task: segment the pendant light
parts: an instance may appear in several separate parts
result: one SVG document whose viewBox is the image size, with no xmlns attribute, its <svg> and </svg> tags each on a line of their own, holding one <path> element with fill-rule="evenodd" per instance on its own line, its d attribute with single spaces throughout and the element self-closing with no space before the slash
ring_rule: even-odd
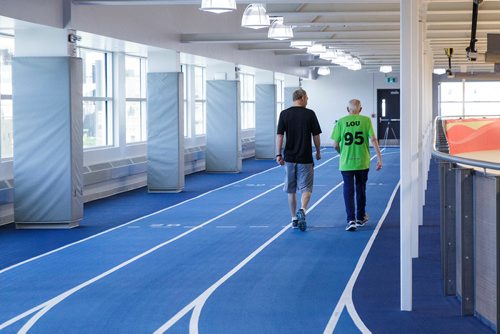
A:
<svg viewBox="0 0 500 334">
<path fill-rule="evenodd" d="M 305 49 L 312 46 L 313 44 L 313 42 L 311 41 L 291 41 L 290 43 L 290 47 L 300 49 Z"/>
<path fill-rule="evenodd" d="M 319 75 L 323 76 L 330 75 L 330 68 L 325 66 L 321 67 L 319 67 L 317 73 Z"/>
<path fill-rule="evenodd" d="M 285 25 L 283 22 L 283 17 L 277 17 L 273 22 L 270 27 L 268 33 L 268 38 L 273 39 L 280 40 L 284 40 L 288 39 L 293 38 L 293 31 L 291 26 L 289 25 Z"/>
<path fill-rule="evenodd" d="M 388 73 L 392 72 L 392 66 L 388 65 L 383 65 L 382 67 L 381 65 L 379 71 L 383 73 Z"/>
<path fill-rule="evenodd" d="M 228 12 L 236 10 L 236 5 L 235 0 L 202 0 L 200 10 L 205 11 L 216 13 L 216 14 Z"/>
<path fill-rule="evenodd" d="M 247 6 L 243 14 L 242 19 L 241 26 L 246 28 L 257 29 L 269 27 L 270 23 L 270 20 L 263 5 L 259 3 L 252 3 Z"/>
</svg>

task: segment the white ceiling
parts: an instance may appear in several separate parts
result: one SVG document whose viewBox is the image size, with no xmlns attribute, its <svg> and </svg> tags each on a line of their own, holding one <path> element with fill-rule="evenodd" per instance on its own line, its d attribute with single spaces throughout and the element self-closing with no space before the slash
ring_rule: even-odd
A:
<svg viewBox="0 0 500 334">
<path fill-rule="evenodd" d="M 293 25 L 295 40 L 312 40 L 333 47 L 342 49 L 359 58 L 365 70 L 378 70 L 380 65 L 391 65 L 397 70 L 399 66 L 400 47 L 399 43 L 400 23 L 399 0 L 383 0 L 379 1 L 365 0 L 312 0 L 308 1 L 282 0 L 264 0 L 269 16 L 283 16 L 286 23 Z M 477 25 L 477 43 L 478 57 L 476 61 L 467 61 L 465 48 L 470 45 L 473 0 L 422 0 L 420 20 L 425 30 L 425 49 L 432 54 L 436 67 L 448 67 L 448 60 L 444 48 L 453 48 L 452 67 L 457 71 L 493 71 L 494 64 L 485 62 L 485 53 L 487 48 L 486 37 L 487 33 L 500 33 L 500 0 L 485 0 L 480 4 Z M 274 41 L 267 38 L 266 31 L 249 29 L 243 33 L 239 28 L 228 24 L 226 33 L 213 32 L 211 27 L 190 23 L 199 29 L 196 33 L 180 34 L 181 43 L 214 44 L 231 44 L 244 51 L 264 51 L 272 55 L 285 55 L 299 59 L 301 66 L 317 66 L 328 62 L 312 58 L 303 51 L 289 47 L 289 41 Z M 200 0 L 148 0 L 144 1 L 130 0 L 74 0 L 73 4 L 156 5 L 182 5 L 199 6 Z M 239 7 L 244 7 L 249 1 L 237 1 Z M 224 20 L 224 14 L 220 14 L 220 19 Z"/>
<path fill-rule="evenodd" d="M 311 40 L 346 51 L 360 59 L 364 70 L 377 71 L 380 65 L 392 65 L 395 70 L 399 70 L 400 44 L 400 0 L 311 0 L 307 1 L 285 0 L 264 0 L 269 16 L 284 16 L 285 22 L 294 26 L 294 40 Z M 205 48 L 213 53 L 214 48 L 225 50 L 237 50 L 239 55 L 245 54 L 249 60 L 257 54 L 289 60 L 302 67 L 315 67 L 329 63 L 309 55 L 305 51 L 291 48 L 288 41 L 276 41 L 267 38 L 267 30 L 253 30 L 240 27 L 240 16 L 249 1 L 237 0 L 238 10 L 236 14 L 222 14 L 202 13 L 210 18 L 217 17 L 216 22 L 212 19 L 205 20 L 198 10 L 201 0 L 72 0 L 73 6 L 81 9 L 81 14 L 98 13 L 82 9 L 102 8 L 103 16 L 120 11 L 117 7 L 103 5 L 112 5 L 132 8 L 139 18 L 139 13 L 144 12 L 150 31 L 163 32 L 170 31 L 180 51 L 189 52 L 189 46 L 198 50 Z M 452 66 L 454 72 L 494 72 L 494 63 L 484 61 L 487 48 L 487 33 L 500 34 L 500 0 L 485 0 L 480 4 L 477 25 L 477 43 L 478 57 L 476 62 L 467 60 L 465 48 L 470 45 L 473 0 L 421 0 L 420 19 L 424 33 L 424 51 L 432 54 L 436 68 L 446 68 L 449 64 L 444 48 L 453 48 Z M 160 22 L 161 11 L 174 12 L 182 8 L 190 9 L 182 13 L 193 13 L 195 20 L 182 19 L 185 24 Z M 6 30 L 11 26 L 10 21 L 0 21 L 0 29 Z M 140 31 L 129 40 L 149 44 L 141 39 Z M 173 43 L 166 47 L 175 47 Z"/>
</svg>

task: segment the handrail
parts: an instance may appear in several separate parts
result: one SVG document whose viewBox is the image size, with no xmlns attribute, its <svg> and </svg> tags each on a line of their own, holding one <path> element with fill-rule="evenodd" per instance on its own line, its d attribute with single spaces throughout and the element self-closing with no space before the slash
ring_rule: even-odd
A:
<svg viewBox="0 0 500 334">
<path fill-rule="evenodd" d="M 432 155 L 437 158 L 450 162 L 468 165 L 475 167 L 478 167 L 486 169 L 500 170 L 500 163 L 487 162 L 480 160 L 467 158 L 451 155 L 448 153 L 442 152 L 438 149 L 437 144 L 437 136 L 438 122 L 447 119 L 455 119 L 478 118 L 499 118 L 496 116 L 485 116 L 453 117 L 447 117 L 437 116 L 434 121 L 434 134 L 432 151 Z"/>
</svg>

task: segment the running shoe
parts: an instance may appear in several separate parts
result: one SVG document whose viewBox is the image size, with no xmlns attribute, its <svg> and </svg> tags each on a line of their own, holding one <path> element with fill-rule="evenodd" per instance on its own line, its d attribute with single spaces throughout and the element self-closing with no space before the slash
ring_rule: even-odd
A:
<svg viewBox="0 0 500 334">
<path fill-rule="evenodd" d="M 296 216 L 298 220 L 298 227 L 301 231 L 305 231 L 307 228 L 306 218 L 305 213 L 303 209 L 299 209 L 296 214 Z"/>
<path fill-rule="evenodd" d="M 298 220 L 297 218 L 293 218 L 292 221 L 292 228 L 298 228 Z"/>
<path fill-rule="evenodd" d="M 365 213 L 364 218 L 361 220 L 357 220 L 356 223 L 356 227 L 361 227 L 365 226 L 369 219 L 369 217 L 367 213 Z"/>
<path fill-rule="evenodd" d="M 349 221 L 345 229 L 347 231 L 356 231 L 357 227 L 356 226 L 356 222 L 354 221 Z"/>
</svg>

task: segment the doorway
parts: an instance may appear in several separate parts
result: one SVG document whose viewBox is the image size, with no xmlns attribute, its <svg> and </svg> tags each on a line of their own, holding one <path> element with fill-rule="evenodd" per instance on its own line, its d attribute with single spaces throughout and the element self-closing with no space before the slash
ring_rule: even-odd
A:
<svg viewBox="0 0 500 334">
<path fill-rule="evenodd" d="M 377 89 L 377 136 L 380 146 L 399 146 L 400 140 L 400 89 Z"/>
</svg>

